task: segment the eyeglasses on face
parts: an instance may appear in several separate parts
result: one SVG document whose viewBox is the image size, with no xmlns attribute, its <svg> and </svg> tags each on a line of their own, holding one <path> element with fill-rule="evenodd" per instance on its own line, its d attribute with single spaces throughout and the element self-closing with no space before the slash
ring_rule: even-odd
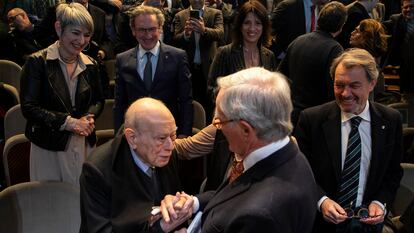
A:
<svg viewBox="0 0 414 233">
<path fill-rule="evenodd" d="M 235 119 L 231 119 L 223 121 L 222 121 L 218 118 L 217 117 L 215 118 L 214 119 L 212 124 L 218 129 L 221 130 L 223 125 L 227 124 L 228 123 L 236 121 Z"/>
<path fill-rule="evenodd" d="M 23 16 L 23 13 L 19 13 L 13 16 L 8 17 L 8 22 L 10 23 L 14 22 L 17 17 L 19 16 Z"/>
<path fill-rule="evenodd" d="M 145 34 L 147 33 L 152 34 L 156 32 L 159 28 L 160 27 L 152 27 L 148 28 L 136 28 L 135 31 L 140 34 Z"/>
</svg>

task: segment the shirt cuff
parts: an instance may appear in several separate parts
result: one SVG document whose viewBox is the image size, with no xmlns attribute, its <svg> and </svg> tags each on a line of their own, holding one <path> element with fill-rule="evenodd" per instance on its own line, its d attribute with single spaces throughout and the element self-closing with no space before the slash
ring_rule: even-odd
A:
<svg viewBox="0 0 414 233">
<path fill-rule="evenodd" d="M 192 209 L 193 207 L 192 212 L 193 214 L 197 213 L 200 207 L 200 204 L 198 198 L 195 196 L 193 196 L 193 205 Z"/>
<path fill-rule="evenodd" d="M 386 212 L 386 205 L 376 200 L 374 200 L 370 203 L 375 203 L 379 205 L 382 209 L 384 212 L 385 214 Z"/>
<path fill-rule="evenodd" d="M 323 202 L 324 201 L 329 198 L 327 196 L 323 196 L 317 203 L 317 207 L 318 211 L 321 211 L 321 205 Z"/>
<path fill-rule="evenodd" d="M 60 131 L 66 130 L 69 131 L 73 131 L 74 127 L 75 129 L 76 121 L 77 119 L 70 117 L 72 116 L 67 116 L 67 117 L 64 123 L 60 128 Z"/>
</svg>

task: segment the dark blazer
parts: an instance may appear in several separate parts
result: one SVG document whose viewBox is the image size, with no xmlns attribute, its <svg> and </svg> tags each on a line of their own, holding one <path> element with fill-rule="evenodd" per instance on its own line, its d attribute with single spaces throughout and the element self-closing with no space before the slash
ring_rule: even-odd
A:
<svg viewBox="0 0 414 233">
<path fill-rule="evenodd" d="M 178 134 L 192 135 L 193 110 L 192 103 L 190 73 L 186 54 L 183 50 L 161 43 L 159 56 L 157 66 L 150 91 L 147 90 L 142 79 L 137 72 L 137 54 L 138 46 L 134 48 L 117 55 L 116 62 L 115 96 L 114 115 L 114 122 L 115 130 L 118 130 L 124 120 L 124 114 L 130 104 L 136 100 L 143 97 L 150 97 L 161 100 L 167 106 L 174 116 L 178 127 Z"/>
<path fill-rule="evenodd" d="M 295 130 L 295 136 L 301 151 L 305 154 L 312 168 L 317 183 L 319 187 L 318 200 L 325 195 L 331 199 L 336 200 L 338 192 L 341 175 L 341 114 L 340 107 L 333 101 L 322 105 L 306 109 L 301 114 Z M 370 102 L 371 127 L 372 153 L 365 191 L 363 198 L 363 204 L 369 204 L 371 201 L 376 200 L 389 206 L 392 204 L 402 175 L 402 170 L 400 163 L 402 156 L 401 144 L 402 132 L 402 128 L 401 117 L 398 111 L 389 108 L 377 103 Z M 319 212 L 315 226 L 314 232 L 335 232 L 335 225 L 325 222 L 322 216 Z"/>
<path fill-rule="evenodd" d="M 342 45 L 344 49 L 350 48 L 351 47 L 349 43 L 351 34 L 359 24 L 362 20 L 371 18 L 368 13 L 364 6 L 357 1 L 346 6 L 347 8 L 347 13 L 348 17 L 347 20 L 344 25 L 341 32 L 336 39 Z"/>
<path fill-rule="evenodd" d="M 236 47 L 235 45 L 229 44 L 219 48 L 214 58 L 210 68 L 208 79 L 208 86 L 209 90 L 213 90 L 217 85 L 216 81 L 218 77 L 226 76 L 246 68 L 243 50 L 241 46 Z M 261 46 L 259 51 L 260 55 L 260 66 L 271 71 L 276 70 L 276 60 L 275 56 L 272 51 L 262 46 Z"/>
<path fill-rule="evenodd" d="M 118 135 L 115 139 L 95 149 L 84 164 L 80 178 L 81 212 L 81 232 L 88 233 L 110 233 L 114 232 L 131 233 L 136 233 L 163 232 L 159 225 L 159 221 L 150 227 L 148 221 L 152 206 L 159 205 L 159 200 L 154 200 L 154 192 L 153 185 L 150 178 L 136 166 L 133 160 L 129 145 L 123 135 Z M 177 191 L 181 191 L 181 186 L 178 175 L 177 158 L 174 154 L 167 166 L 160 168 L 156 168 L 161 193 L 163 198 L 167 194 L 174 195 Z"/>
<path fill-rule="evenodd" d="M 304 7 L 303 0 L 284 0 L 278 4 L 274 11 L 272 15 L 272 34 L 276 37 L 273 46 L 272 44 L 273 50 L 277 58 L 281 52 L 285 52 L 289 44 L 295 39 L 299 36 L 306 33 L 306 22 L 304 12 Z"/>
<path fill-rule="evenodd" d="M 213 8 L 208 7 L 204 7 L 203 19 L 206 29 L 205 33 L 202 35 L 200 35 L 199 46 L 200 46 L 201 64 L 204 75 L 207 79 L 210 65 L 216 53 L 217 49 L 217 42 L 221 40 L 224 36 L 223 17 L 221 11 Z M 195 47 L 196 49 L 194 33 L 192 33 L 189 39 L 185 39 L 184 34 L 184 29 L 186 21 L 190 18 L 190 7 L 179 12 L 175 16 L 174 21 L 175 31 L 174 36 L 174 40 L 178 47 L 184 49 L 187 53 L 189 60 L 190 64 L 192 64 L 194 59 Z"/>
<path fill-rule="evenodd" d="M 322 104 L 330 101 L 334 99 L 333 88 L 333 82 L 330 73 L 330 67 L 332 62 L 343 50 L 340 44 L 334 39 L 330 33 L 317 30 L 313 32 L 300 36 L 289 45 L 286 55 L 279 65 L 278 70 L 282 73 L 287 76 L 290 82 L 291 92 L 294 109 L 292 116 L 292 120 L 295 125 L 299 116 L 300 111 L 306 108 Z"/>
<path fill-rule="evenodd" d="M 317 200 L 316 197 L 316 185 L 309 165 L 305 158 L 295 143 L 291 142 L 268 157 L 260 161 L 240 176 L 231 184 L 224 183 L 216 192 L 207 192 L 198 196 L 203 214 L 202 223 L 202 233 L 216 232 L 237 233 L 249 233 L 254 232 L 267 233 L 280 232 L 303 233 L 310 233 L 316 212 L 315 204 Z"/>
<path fill-rule="evenodd" d="M 414 78 L 413 80 L 414 72 L 414 33 L 408 36 L 407 29 L 407 22 L 402 14 L 395 14 L 397 15 L 392 15 L 388 21 L 384 22 L 384 26 L 385 26 L 389 35 L 391 35 L 387 57 L 387 64 L 396 65 L 400 65 L 399 73 L 401 82 L 400 85 L 401 91 L 414 93 Z"/>
<path fill-rule="evenodd" d="M 76 92 L 76 98 L 74 107 L 72 104 L 68 88 L 58 60 L 46 60 L 47 48 L 31 55 L 26 62 L 21 74 L 21 89 L 20 96 L 22 112 L 27 121 L 25 135 L 30 141 L 38 146 L 48 150 L 59 151 L 65 150 L 71 132 L 60 129 L 68 116 L 79 118 L 89 113 L 94 114 L 95 119 L 99 116 L 103 109 L 104 97 L 100 80 L 99 71 L 96 62 L 90 58 L 95 64 L 86 66 L 86 70 L 79 74 Z M 96 142 L 96 136 L 94 132 L 86 138 L 92 147 Z"/>
</svg>

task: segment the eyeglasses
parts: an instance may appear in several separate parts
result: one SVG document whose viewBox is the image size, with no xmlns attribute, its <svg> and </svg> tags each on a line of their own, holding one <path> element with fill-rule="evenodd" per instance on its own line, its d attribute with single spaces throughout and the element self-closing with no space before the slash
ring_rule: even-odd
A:
<svg viewBox="0 0 414 233">
<path fill-rule="evenodd" d="M 221 130 L 222 126 L 225 124 L 236 121 L 237 120 L 233 119 L 222 121 L 219 119 L 218 118 L 214 118 L 213 123 L 212 123 L 217 129 Z"/>
<path fill-rule="evenodd" d="M 348 208 L 346 208 L 344 209 L 346 213 L 348 219 L 349 218 L 365 219 L 369 217 L 369 210 L 367 208 L 363 207 L 360 207 L 356 209 Z"/>
<path fill-rule="evenodd" d="M 144 34 L 147 33 L 152 34 L 156 32 L 159 28 L 160 27 L 152 27 L 148 28 L 138 28 L 134 30 L 140 34 Z"/>
<path fill-rule="evenodd" d="M 8 22 L 10 23 L 14 22 L 17 17 L 19 16 L 23 16 L 23 13 L 19 13 L 13 16 L 8 17 Z"/>
</svg>

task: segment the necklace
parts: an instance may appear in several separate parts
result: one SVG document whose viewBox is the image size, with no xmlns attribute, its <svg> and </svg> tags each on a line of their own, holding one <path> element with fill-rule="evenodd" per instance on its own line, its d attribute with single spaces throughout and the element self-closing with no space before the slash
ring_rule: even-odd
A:
<svg viewBox="0 0 414 233">
<path fill-rule="evenodd" d="M 243 47 L 245 63 L 246 63 L 246 68 L 255 67 L 255 66 L 259 66 L 259 58 L 258 53 L 259 55 L 258 49 L 256 48 L 252 50 L 247 49 L 249 48 Z"/>
<path fill-rule="evenodd" d="M 60 51 L 60 49 L 58 49 L 58 51 L 60 58 L 63 62 L 67 64 L 71 64 L 75 63 L 78 59 L 78 56 L 76 56 L 76 57 L 72 59 L 68 58 L 66 58 L 63 56 L 62 55 Z"/>
</svg>

